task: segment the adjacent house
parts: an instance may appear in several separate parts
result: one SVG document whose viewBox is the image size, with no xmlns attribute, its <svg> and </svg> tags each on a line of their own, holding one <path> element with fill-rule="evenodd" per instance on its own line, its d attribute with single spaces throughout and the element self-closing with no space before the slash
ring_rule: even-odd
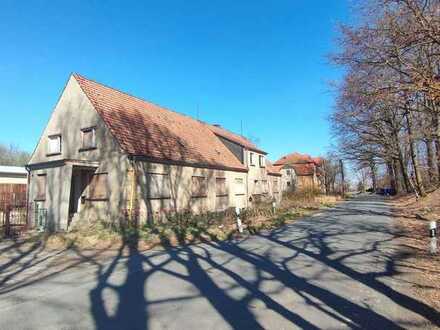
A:
<svg viewBox="0 0 440 330">
<path fill-rule="evenodd" d="M 282 179 L 282 190 L 285 191 L 311 190 L 319 190 L 323 189 L 323 160 L 318 157 L 314 158 L 306 154 L 302 154 L 295 152 L 282 157 L 278 160 L 273 165 L 277 172 L 281 174 Z"/>
<path fill-rule="evenodd" d="M 10 205 L 17 205 L 26 206 L 26 194 L 28 177 L 28 173 L 24 167 L 14 166 L 0 166 L 0 210 Z"/>
<path fill-rule="evenodd" d="M 33 209 L 45 211 L 46 222 L 52 230 L 65 230 L 79 222 L 100 220 L 115 221 L 135 216 L 144 221 L 152 221 L 169 213 L 187 211 L 195 212 L 220 211 L 232 207 L 249 207 L 261 201 L 281 201 L 281 174 L 267 167 L 266 153 L 244 137 L 229 131 L 217 125 L 211 125 L 167 109 L 83 77 L 74 73 L 69 79 L 33 154 L 28 165 L 30 173 L 29 200 Z M 41 213 L 29 212 L 30 216 Z"/>
</svg>

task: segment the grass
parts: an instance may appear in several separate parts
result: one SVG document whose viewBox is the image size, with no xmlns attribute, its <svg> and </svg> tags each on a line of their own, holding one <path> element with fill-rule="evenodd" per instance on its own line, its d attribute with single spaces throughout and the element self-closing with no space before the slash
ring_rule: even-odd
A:
<svg viewBox="0 0 440 330">
<path fill-rule="evenodd" d="M 98 248 L 112 246 L 116 248 L 125 243 L 137 243 L 139 250 L 146 250 L 159 245 L 164 246 L 173 246 L 205 241 L 220 241 L 229 239 L 238 234 L 237 230 L 235 210 L 231 208 L 222 212 L 209 212 L 197 215 L 186 212 L 179 213 L 168 216 L 166 220 L 157 220 L 154 224 L 142 223 L 138 225 L 127 223 L 123 225 L 102 221 L 97 221 L 91 225 L 81 226 L 70 232 L 49 234 L 41 233 L 28 234 L 28 239 L 33 241 L 44 240 L 46 248 L 53 249 L 66 248 L 74 246 L 81 249 Z M 260 204 L 253 208 L 242 210 L 240 215 L 246 234 L 255 234 L 263 230 L 268 230 L 280 227 L 323 207 L 328 207 L 333 205 L 337 202 L 337 198 L 308 193 L 290 194 L 283 197 L 283 202 L 274 210 L 271 204 Z"/>
</svg>

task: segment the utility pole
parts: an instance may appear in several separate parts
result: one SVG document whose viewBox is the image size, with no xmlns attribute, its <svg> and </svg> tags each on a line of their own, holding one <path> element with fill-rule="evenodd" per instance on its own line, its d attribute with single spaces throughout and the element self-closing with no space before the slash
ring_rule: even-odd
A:
<svg viewBox="0 0 440 330">
<path fill-rule="evenodd" d="M 345 196 L 345 179 L 343 163 L 342 159 L 339 160 L 340 165 L 341 177 L 342 185 L 342 189 L 341 191 L 343 199 Z"/>
</svg>

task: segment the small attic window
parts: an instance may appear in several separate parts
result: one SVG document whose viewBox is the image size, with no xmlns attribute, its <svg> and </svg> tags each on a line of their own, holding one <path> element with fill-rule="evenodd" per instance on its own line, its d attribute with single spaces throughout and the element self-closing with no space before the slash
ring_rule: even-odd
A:
<svg viewBox="0 0 440 330">
<path fill-rule="evenodd" d="M 48 144 L 47 149 L 48 147 L 47 155 L 56 155 L 61 153 L 61 135 L 59 134 L 55 135 L 52 135 L 48 136 Z"/>
<path fill-rule="evenodd" d="M 82 143 L 80 151 L 81 150 L 86 150 L 95 149 L 96 147 L 96 127 L 89 127 L 81 130 L 82 138 Z"/>
</svg>

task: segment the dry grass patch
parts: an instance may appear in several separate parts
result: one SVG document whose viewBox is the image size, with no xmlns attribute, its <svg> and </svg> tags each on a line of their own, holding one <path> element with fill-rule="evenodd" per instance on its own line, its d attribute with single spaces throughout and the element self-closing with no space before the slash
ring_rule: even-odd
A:
<svg viewBox="0 0 440 330">
<path fill-rule="evenodd" d="M 157 221 L 153 224 L 143 224 L 136 226 L 128 224 L 116 225 L 103 221 L 80 226 L 68 232 L 50 234 L 30 232 L 24 238 L 31 242 L 42 240 L 47 249 L 62 249 L 73 247 L 80 249 L 118 249 L 125 243 L 136 243 L 139 250 L 147 250 L 157 246 L 174 246 L 196 242 L 211 241 L 220 241 L 229 239 L 238 234 L 236 220 L 235 209 L 230 209 L 223 212 L 211 212 L 198 215 L 194 215 L 187 212 L 171 215 L 164 221 Z M 334 196 L 323 196 L 313 192 L 305 192 L 285 195 L 281 204 L 274 210 L 271 203 L 259 205 L 253 208 L 243 210 L 240 215 L 246 234 L 253 234 L 263 230 L 273 229 L 294 221 L 324 207 L 332 206 L 341 199 Z"/>
<path fill-rule="evenodd" d="M 429 249 L 430 238 L 428 236 L 428 225 L 430 220 L 437 220 L 440 226 L 440 190 L 438 189 L 417 200 L 414 195 L 410 195 L 400 196 L 393 199 L 394 210 L 398 218 L 398 226 L 402 231 L 401 244 L 406 248 L 408 252 L 398 263 L 400 267 L 404 268 L 405 272 L 410 274 L 410 280 L 413 285 L 414 293 L 420 299 L 440 311 L 440 252 L 435 255 L 430 254 Z"/>
</svg>

